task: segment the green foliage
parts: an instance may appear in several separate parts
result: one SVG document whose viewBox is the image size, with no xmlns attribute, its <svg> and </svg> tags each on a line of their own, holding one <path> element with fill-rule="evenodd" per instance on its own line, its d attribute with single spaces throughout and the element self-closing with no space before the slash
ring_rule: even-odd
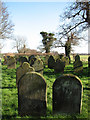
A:
<svg viewBox="0 0 90 120">
<path fill-rule="evenodd" d="M 83 61 L 83 72 L 81 73 L 75 73 L 73 69 L 73 62 L 70 63 L 72 64 L 67 65 L 64 70 L 64 74 L 72 74 L 76 75 L 81 79 L 83 87 L 83 92 L 82 107 L 82 111 L 80 115 L 79 114 L 77 115 L 65 115 L 67 114 L 63 115 L 59 114 L 60 115 L 53 115 L 52 110 L 52 88 L 53 84 L 57 77 L 61 75 L 60 73 L 55 74 L 54 69 L 49 69 L 47 65 L 45 66 L 44 73 L 44 78 L 46 79 L 47 87 L 47 116 L 45 117 L 41 116 L 40 119 L 52 118 L 65 119 L 67 118 L 72 120 L 77 119 L 81 118 L 80 119 L 82 120 L 86 118 L 88 118 L 88 104 L 90 103 L 88 98 L 90 95 L 90 91 L 89 93 L 90 88 L 89 87 L 89 83 L 88 79 L 90 79 L 90 77 L 88 75 L 88 61 Z M 7 69 L 7 67 L 6 65 L 2 65 L 2 115 L 3 119 L 9 119 L 20 118 L 22 117 L 18 116 L 18 91 L 16 87 L 16 69 Z M 26 117 L 23 118 L 32 118 L 33 120 L 33 117 L 29 116 L 31 117 L 26 116 Z M 17 64 L 17 68 L 19 65 L 20 64 Z"/>
<path fill-rule="evenodd" d="M 39 33 L 41 34 L 43 38 L 42 41 L 43 45 L 43 49 L 44 49 L 46 53 L 49 53 L 52 45 L 55 40 L 57 39 L 55 37 L 54 39 L 54 34 L 53 33 L 49 33 L 45 32 L 44 33 L 43 31 Z"/>
</svg>

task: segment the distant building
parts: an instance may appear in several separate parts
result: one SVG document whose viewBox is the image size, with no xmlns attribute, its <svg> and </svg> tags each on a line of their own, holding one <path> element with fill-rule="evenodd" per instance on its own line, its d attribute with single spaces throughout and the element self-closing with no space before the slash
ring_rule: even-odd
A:
<svg viewBox="0 0 90 120">
<path fill-rule="evenodd" d="M 24 47 L 19 50 L 19 53 L 31 53 L 35 54 L 36 53 L 41 53 L 36 50 L 27 48 L 26 47 L 25 45 Z"/>
</svg>

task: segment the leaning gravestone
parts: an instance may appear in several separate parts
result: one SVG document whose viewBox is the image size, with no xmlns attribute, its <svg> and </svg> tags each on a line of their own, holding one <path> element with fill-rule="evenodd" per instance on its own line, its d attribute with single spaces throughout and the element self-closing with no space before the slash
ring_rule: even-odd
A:
<svg viewBox="0 0 90 120">
<path fill-rule="evenodd" d="M 90 68 L 90 55 L 88 58 L 88 68 Z"/>
<path fill-rule="evenodd" d="M 59 59 L 57 59 L 54 65 L 55 65 L 54 68 L 55 73 L 63 73 L 64 71 L 65 63 Z"/>
<path fill-rule="evenodd" d="M 11 58 L 10 56 L 7 60 L 7 65 L 8 69 L 15 69 L 16 67 L 16 62 L 15 58 L 11 56 Z"/>
<path fill-rule="evenodd" d="M 25 62 L 18 68 L 17 67 L 16 74 L 16 85 L 18 88 L 18 83 L 21 78 L 22 77 L 28 72 L 34 72 L 35 71 L 34 68 L 29 65 L 29 63 Z"/>
<path fill-rule="evenodd" d="M 80 80 L 78 77 L 70 74 L 65 74 L 67 75 L 63 75 L 57 78 L 54 83 L 53 86 L 53 112 L 56 113 L 62 113 L 71 114 L 80 113 L 81 111 L 82 95 L 83 90 L 81 81 Z"/>
<path fill-rule="evenodd" d="M 75 56 L 75 60 L 73 64 L 74 69 L 75 70 L 73 71 L 78 73 L 83 71 L 83 65 L 81 60 L 80 62 L 80 57 L 81 56 L 77 55 Z"/>
<path fill-rule="evenodd" d="M 42 75 L 36 72 L 28 72 L 19 80 L 18 93 L 18 111 L 20 116 L 40 116 L 44 115 L 42 116 L 46 115 L 46 84 L 45 80 Z"/>
<path fill-rule="evenodd" d="M 43 69 L 44 69 L 42 60 L 40 58 L 36 58 L 32 65 L 31 65 L 35 70 L 35 72 L 37 72 L 43 75 Z"/>
<path fill-rule="evenodd" d="M 55 60 L 54 56 L 51 55 L 48 59 L 48 68 L 53 69 L 55 64 Z"/>
</svg>

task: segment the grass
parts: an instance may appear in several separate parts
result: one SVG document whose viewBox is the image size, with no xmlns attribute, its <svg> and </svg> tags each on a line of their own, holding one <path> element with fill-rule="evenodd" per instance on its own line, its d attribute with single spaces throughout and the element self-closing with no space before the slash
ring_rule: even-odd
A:
<svg viewBox="0 0 90 120">
<path fill-rule="evenodd" d="M 83 63 L 83 73 L 79 74 L 74 73 L 73 68 L 73 60 L 70 65 L 66 66 L 64 70 L 64 74 L 70 74 L 68 73 L 76 75 L 81 79 L 83 86 L 83 93 L 82 106 L 82 110 L 81 114 L 75 115 L 60 115 L 62 114 L 57 115 L 53 115 L 52 112 L 52 88 L 53 84 L 56 79 L 60 74 L 61 73 L 56 74 L 53 69 L 50 69 L 46 66 L 45 65 L 44 73 L 43 75 L 46 80 L 47 86 L 47 116 L 45 117 L 41 116 L 40 119 L 47 119 L 54 118 L 61 119 L 59 118 L 66 119 L 80 119 L 78 118 L 83 119 L 88 118 L 89 110 L 89 99 L 90 95 L 89 90 L 90 90 L 89 86 L 89 82 L 88 79 L 90 79 L 90 76 L 88 74 L 88 69 L 87 58 L 85 57 L 83 58 L 87 60 L 84 60 Z M 22 117 L 18 116 L 18 91 L 16 87 L 16 69 L 7 69 L 7 67 L 6 65 L 2 65 L 2 90 L 1 88 L 2 92 L 2 119 L 9 119 L 20 118 Z M 27 117 L 29 116 L 23 118 L 29 118 L 33 119 L 33 117 Z M 19 65 L 20 64 L 17 64 L 17 68 Z"/>
</svg>

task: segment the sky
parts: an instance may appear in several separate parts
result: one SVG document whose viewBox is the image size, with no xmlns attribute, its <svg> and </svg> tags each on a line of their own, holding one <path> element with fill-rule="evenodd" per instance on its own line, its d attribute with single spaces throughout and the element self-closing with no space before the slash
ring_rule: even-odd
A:
<svg viewBox="0 0 90 120">
<path fill-rule="evenodd" d="M 63 12 L 66 9 L 64 8 L 70 4 L 70 3 L 65 1 L 63 2 L 39 2 L 41 1 L 37 2 L 36 1 L 32 2 L 26 2 L 28 1 L 21 2 L 23 1 L 18 2 L 12 1 L 12 2 L 9 0 L 11 2 L 6 2 L 6 5 L 8 9 L 8 13 L 11 15 L 9 17 L 12 22 L 15 26 L 14 25 L 14 30 L 13 34 L 16 35 L 22 36 L 26 38 L 27 40 L 27 47 L 31 49 L 37 49 L 37 47 L 41 45 L 42 37 L 40 34 L 41 31 L 49 32 L 53 32 L 54 33 L 58 32 L 60 23 L 60 17 L 59 17 Z M 7 40 L 4 42 L 4 46 L 2 50 L 2 53 L 11 52 L 17 52 L 16 49 L 12 49 L 13 47 L 13 41 L 11 40 Z M 78 47 L 75 47 L 75 52 L 84 53 L 88 53 L 88 44 L 87 44 L 84 42 L 81 43 L 83 44 Z M 64 49 L 60 48 L 58 49 L 53 49 L 56 51 L 58 50 L 59 53 L 64 53 Z"/>
</svg>

